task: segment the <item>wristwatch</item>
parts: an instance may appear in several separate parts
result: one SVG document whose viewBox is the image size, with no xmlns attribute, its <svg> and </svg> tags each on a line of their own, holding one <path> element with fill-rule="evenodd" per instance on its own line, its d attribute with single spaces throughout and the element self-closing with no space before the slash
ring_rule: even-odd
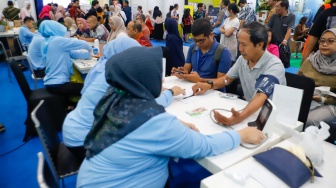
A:
<svg viewBox="0 0 336 188">
<path fill-rule="evenodd" d="M 172 94 L 174 97 L 174 91 L 172 89 L 168 89 Z"/>
<path fill-rule="evenodd" d="M 211 85 L 211 88 L 210 89 L 214 88 L 213 87 L 213 81 L 212 80 L 208 80 L 205 82 Z"/>
</svg>

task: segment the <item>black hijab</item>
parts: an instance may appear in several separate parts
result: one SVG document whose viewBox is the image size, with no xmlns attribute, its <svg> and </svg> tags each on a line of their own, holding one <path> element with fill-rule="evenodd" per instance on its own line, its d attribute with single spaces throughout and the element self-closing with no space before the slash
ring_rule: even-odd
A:
<svg viewBox="0 0 336 188">
<path fill-rule="evenodd" d="M 86 156 L 90 158 L 121 139 L 139 127 L 153 117 L 161 113 L 165 112 L 164 108 L 156 103 L 155 99 L 160 95 L 162 84 L 162 49 L 159 47 L 152 48 L 138 47 L 133 47 L 113 56 L 107 61 L 105 71 L 106 82 L 110 85 L 103 97 L 98 103 L 94 111 L 94 115 L 95 119 L 91 130 L 85 139 L 84 146 L 87 150 Z"/>
</svg>

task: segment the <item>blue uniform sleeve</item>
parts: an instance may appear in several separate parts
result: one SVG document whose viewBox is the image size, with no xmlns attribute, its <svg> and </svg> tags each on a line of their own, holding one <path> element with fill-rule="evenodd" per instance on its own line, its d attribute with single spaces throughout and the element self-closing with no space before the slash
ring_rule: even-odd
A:
<svg viewBox="0 0 336 188">
<path fill-rule="evenodd" d="M 68 51 L 70 51 L 69 52 L 73 50 L 77 50 L 84 49 L 90 52 L 91 52 L 92 48 L 86 41 L 69 38 L 59 37 L 58 42 L 63 44 L 60 44 L 61 47 L 62 45 L 63 51 Z"/>
<path fill-rule="evenodd" d="M 23 36 L 27 38 L 33 38 L 34 37 L 34 33 L 30 32 L 27 28 L 25 31 L 24 29 L 24 35 Z M 20 32 L 21 32 L 21 31 L 20 30 Z"/>
<path fill-rule="evenodd" d="M 204 158 L 202 157 L 217 155 L 235 148 L 239 146 L 241 138 L 237 131 L 230 131 L 209 135 L 204 135 L 198 132 L 192 130 L 184 125 L 174 116 L 167 113 L 163 113 L 152 118 L 130 134 L 125 137 L 122 142 L 124 148 L 132 148 L 132 150 L 136 150 L 145 153 L 155 154 L 160 156 L 167 156 L 185 158 Z M 146 137 L 142 136 L 145 131 L 147 135 Z M 135 142 L 139 144 L 134 145 Z"/>
<path fill-rule="evenodd" d="M 228 49 L 224 48 L 222 52 L 221 58 L 218 66 L 218 72 L 223 73 L 227 73 L 231 67 L 231 55 Z"/>
<path fill-rule="evenodd" d="M 162 107 L 167 107 L 172 101 L 173 100 L 173 96 L 171 92 L 168 90 L 166 90 L 161 93 L 161 94 L 157 99 L 156 97 L 156 102 L 160 105 L 164 106 Z"/>
<path fill-rule="evenodd" d="M 86 51 L 78 50 L 72 50 L 70 53 L 70 57 L 73 59 L 90 59 L 91 55 L 90 52 L 85 50 Z"/>
</svg>

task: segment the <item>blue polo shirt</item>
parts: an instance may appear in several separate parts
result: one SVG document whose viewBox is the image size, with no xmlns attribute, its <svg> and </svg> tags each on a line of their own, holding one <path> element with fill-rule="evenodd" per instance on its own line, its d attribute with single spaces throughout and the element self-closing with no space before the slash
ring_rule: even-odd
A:
<svg viewBox="0 0 336 188">
<path fill-rule="evenodd" d="M 29 45 L 31 42 L 34 36 L 34 32 L 33 34 L 29 29 L 29 28 L 24 25 L 22 26 L 21 26 L 19 35 L 19 39 L 22 45 L 24 50 L 26 50 L 24 46 L 29 46 Z"/>
<path fill-rule="evenodd" d="M 192 50 L 195 45 L 195 44 L 191 45 L 188 51 L 187 60 L 186 58 L 186 63 L 192 64 L 192 71 L 194 71 L 198 73 L 200 77 L 205 78 L 217 78 L 217 72 L 225 73 L 229 72 L 228 71 L 231 67 L 231 56 L 229 50 L 226 48 L 224 48 L 221 57 L 217 70 L 216 64 L 214 59 L 215 53 L 216 50 L 219 44 L 214 38 L 214 41 L 209 51 L 204 54 L 202 52 L 197 45 L 195 50 L 192 54 Z"/>
</svg>

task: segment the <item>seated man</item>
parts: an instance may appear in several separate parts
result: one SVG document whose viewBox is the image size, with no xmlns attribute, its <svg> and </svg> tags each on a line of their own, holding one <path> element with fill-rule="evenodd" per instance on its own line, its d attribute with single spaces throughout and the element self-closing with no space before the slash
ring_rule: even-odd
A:
<svg viewBox="0 0 336 188">
<path fill-rule="evenodd" d="M 37 77 L 44 77 L 45 75 L 45 69 L 46 65 L 45 64 L 42 60 L 41 45 L 45 40 L 45 38 L 38 32 L 36 32 L 30 44 L 30 48 L 35 50 L 30 50 L 28 51 L 28 55 L 30 59 L 34 72 Z M 21 32 L 20 33 L 21 35 Z"/>
<path fill-rule="evenodd" d="M 144 36 L 149 38 L 150 36 L 150 31 L 148 27 L 146 25 L 146 19 L 144 15 L 145 14 L 139 14 L 136 16 L 136 20 L 137 20 L 141 23 L 142 27 L 142 32 Z"/>
<path fill-rule="evenodd" d="M 267 29 L 261 23 L 255 22 L 250 23 L 244 24 L 238 35 L 239 50 L 241 55 L 233 66 L 226 75 L 213 81 L 203 82 L 199 82 L 193 86 L 193 90 L 196 95 L 205 93 L 208 89 L 215 89 L 222 88 L 230 84 L 235 78 L 240 78 L 245 99 L 250 103 L 240 112 L 236 111 L 232 108 L 231 110 L 232 116 L 228 118 L 215 111 L 215 119 L 220 123 L 228 126 L 239 123 L 257 111 L 264 104 L 265 100 L 273 94 L 273 90 L 274 84 L 286 85 L 285 70 L 280 59 L 269 53 L 266 49 L 268 38 Z"/>
<path fill-rule="evenodd" d="M 25 46 L 29 46 L 34 36 L 34 33 L 29 30 L 33 28 L 34 28 L 34 19 L 31 17 L 25 17 L 24 20 L 24 24 L 21 26 L 19 35 L 19 39 L 21 43 L 22 47 L 24 51 L 29 50 L 25 48 L 27 47 Z"/>
<path fill-rule="evenodd" d="M 141 46 L 150 47 L 152 47 L 152 43 L 150 42 L 149 38 L 144 36 L 142 32 L 142 26 L 140 22 L 136 20 L 132 20 L 134 21 L 130 21 L 127 26 L 127 32 L 129 36 L 130 37 L 138 41 Z"/>
<path fill-rule="evenodd" d="M 96 16 L 91 16 L 87 19 L 87 23 L 90 29 L 90 37 L 88 38 L 82 37 L 78 37 L 78 39 L 87 41 L 88 42 L 94 42 L 95 39 L 99 39 L 99 41 L 104 41 L 106 42 L 108 38 L 109 34 L 108 30 L 107 30 L 103 24 L 99 24 L 98 20 Z"/>
<path fill-rule="evenodd" d="M 215 40 L 214 40 L 212 31 L 211 24 L 208 19 L 197 19 L 192 26 L 191 31 L 195 42 L 196 43 L 190 46 L 187 57 L 184 67 L 173 68 L 171 73 L 179 78 L 183 78 L 191 82 L 198 82 L 203 81 L 206 79 L 211 79 L 218 78 L 223 76 L 227 73 L 231 66 L 231 57 L 230 52 Z M 218 56 L 218 52 L 220 56 L 219 60 L 216 60 L 216 53 Z"/>
</svg>

